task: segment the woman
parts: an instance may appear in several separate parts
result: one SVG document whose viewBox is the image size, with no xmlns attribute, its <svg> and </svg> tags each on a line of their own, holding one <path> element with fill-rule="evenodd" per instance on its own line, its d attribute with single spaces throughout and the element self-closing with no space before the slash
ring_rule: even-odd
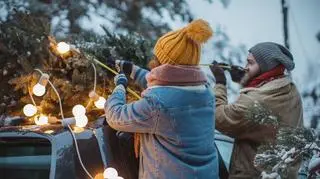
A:
<svg viewBox="0 0 320 179">
<path fill-rule="evenodd" d="M 142 94 L 142 98 L 134 103 L 126 104 L 126 88 L 128 80 L 124 74 L 117 75 L 115 78 L 116 87 L 113 92 L 109 97 L 105 105 L 106 118 L 109 125 L 116 130 L 127 132 L 140 133 L 140 155 L 139 178 L 145 179 L 162 178 L 168 178 L 172 179 L 181 178 L 185 179 L 192 178 L 218 178 L 218 168 L 216 152 L 214 145 L 214 131 L 215 127 L 214 120 L 214 113 L 215 99 L 210 88 L 207 84 L 206 75 L 203 73 L 198 65 L 200 60 L 201 45 L 211 37 L 213 32 L 206 21 L 202 20 L 195 20 L 184 28 L 174 31 L 168 33 L 159 38 L 154 48 L 154 55 L 153 64 L 156 64 L 150 72 L 124 61 L 118 61 L 119 71 L 123 71 L 134 80 L 137 84 L 146 89 Z"/>
</svg>

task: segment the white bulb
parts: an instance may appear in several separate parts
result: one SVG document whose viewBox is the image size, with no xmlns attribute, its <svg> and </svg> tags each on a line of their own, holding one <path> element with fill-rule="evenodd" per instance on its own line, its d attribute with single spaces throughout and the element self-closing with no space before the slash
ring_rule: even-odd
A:
<svg viewBox="0 0 320 179">
<path fill-rule="evenodd" d="M 43 96 L 45 94 L 46 90 L 45 86 L 42 85 L 38 83 L 33 87 L 33 93 L 37 96 Z"/>
<path fill-rule="evenodd" d="M 40 117 L 35 117 L 35 120 L 34 120 L 37 125 L 43 125 L 48 124 L 48 117 L 43 115 L 40 115 Z"/>
<path fill-rule="evenodd" d="M 26 104 L 28 105 L 25 105 L 23 109 L 23 113 L 27 116 L 30 117 L 36 114 L 37 112 L 37 107 L 31 104 Z"/>
<path fill-rule="evenodd" d="M 76 124 L 75 124 L 77 127 L 81 127 L 82 128 L 86 126 L 88 122 L 88 120 L 87 116 L 83 115 L 79 116 L 75 116 L 75 118 Z"/>
<path fill-rule="evenodd" d="M 125 179 L 123 177 L 119 176 L 115 179 Z"/>
<path fill-rule="evenodd" d="M 102 97 L 98 97 L 100 98 L 98 100 L 94 102 L 95 106 L 99 109 L 103 109 L 106 101 L 106 99 Z"/>
<path fill-rule="evenodd" d="M 110 167 L 106 169 L 105 170 L 103 174 L 104 178 L 107 179 L 113 179 L 118 177 L 118 173 L 116 169 Z"/>
<path fill-rule="evenodd" d="M 85 107 L 83 105 L 77 104 L 79 105 L 75 105 L 72 110 L 73 115 L 76 116 L 81 116 L 85 115 L 86 111 Z"/>
<path fill-rule="evenodd" d="M 64 42 L 59 42 L 57 45 L 57 51 L 61 54 L 67 53 L 70 49 L 70 45 Z"/>
</svg>

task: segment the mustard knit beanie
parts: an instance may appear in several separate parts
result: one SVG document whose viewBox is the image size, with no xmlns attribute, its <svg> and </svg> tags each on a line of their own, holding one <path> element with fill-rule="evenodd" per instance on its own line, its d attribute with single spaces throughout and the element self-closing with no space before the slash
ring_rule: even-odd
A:
<svg viewBox="0 0 320 179">
<path fill-rule="evenodd" d="M 179 30 L 169 32 L 159 38 L 154 48 L 154 54 L 158 59 L 161 64 L 184 65 L 198 65 L 200 61 L 201 45 L 207 41 L 213 34 L 212 30 L 207 22 L 201 19 L 193 21 L 185 27 Z"/>
</svg>

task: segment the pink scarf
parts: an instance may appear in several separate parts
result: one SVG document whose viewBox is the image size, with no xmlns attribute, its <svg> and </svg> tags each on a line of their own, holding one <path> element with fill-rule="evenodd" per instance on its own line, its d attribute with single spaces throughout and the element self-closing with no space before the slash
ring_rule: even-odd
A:
<svg viewBox="0 0 320 179">
<path fill-rule="evenodd" d="M 147 85 L 149 87 L 157 85 L 164 86 L 191 86 L 202 85 L 206 83 L 207 81 L 206 76 L 202 70 L 198 66 L 176 65 L 165 64 L 160 66 L 159 66 L 151 70 L 151 72 L 146 75 Z"/>
</svg>

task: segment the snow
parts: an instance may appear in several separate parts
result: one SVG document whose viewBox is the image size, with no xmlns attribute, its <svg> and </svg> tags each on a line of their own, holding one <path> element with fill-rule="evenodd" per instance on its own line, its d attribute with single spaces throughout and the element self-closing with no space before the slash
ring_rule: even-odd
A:
<svg viewBox="0 0 320 179">
<path fill-rule="evenodd" d="M 308 166 L 309 170 L 311 170 L 319 165 L 320 165 L 320 157 L 318 157 L 314 156 L 310 161 Z"/>
<path fill-rule="evenodd" d="M 319 145 L 318 147 L 316 143 L 311 143 L 309 144 L 308 144 L 304 147 L 305 149 L 318 150 L 320 151 Z"/>
<path fill-rule="evenodd" d="M 278 173 L 274 172 L 269 174 L 264 171 L 261 173 L 261 175 L 262 179 L 281 179 L 280 175 Z"/>
<path fill-rule="evenodd" d="M 286 159 L 285 159 L 284 163 L 288 164 L 289 163 L 293 162 L 294 160 L 294 159 L 290 157 Z"/>
</svg>

